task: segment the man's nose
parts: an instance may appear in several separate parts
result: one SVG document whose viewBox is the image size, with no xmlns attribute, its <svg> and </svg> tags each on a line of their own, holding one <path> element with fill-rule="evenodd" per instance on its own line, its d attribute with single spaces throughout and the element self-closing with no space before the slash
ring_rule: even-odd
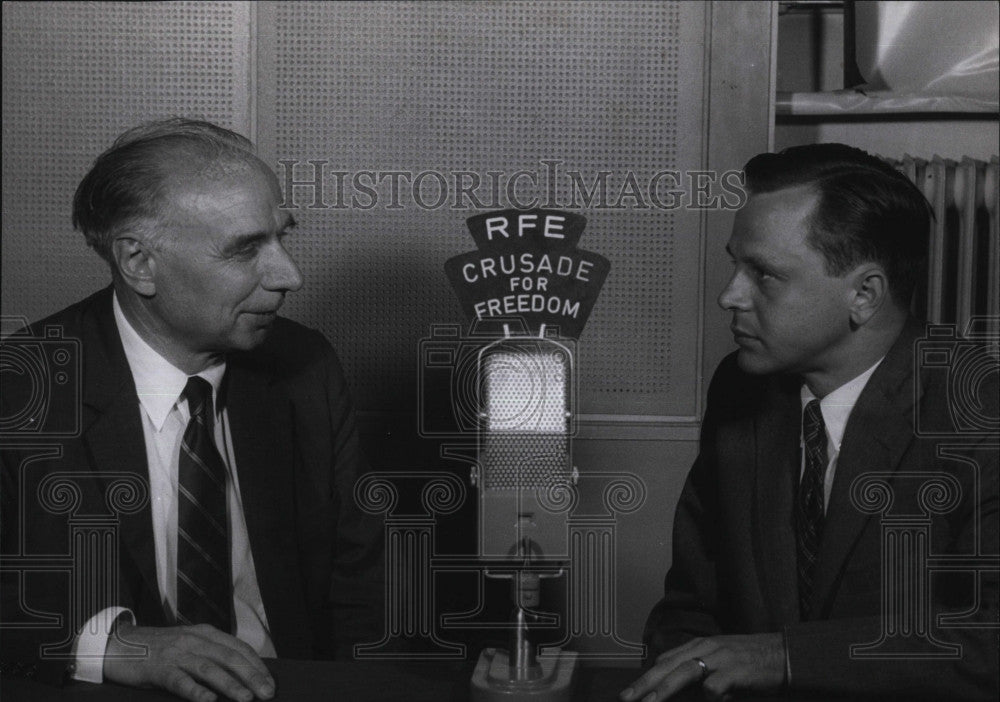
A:
<svg viewBox="0 0 1000 702">
<path fill-rule="evenodd" d="M 270 290 L 278 290 L 292 292 L 299 290 L 303 283 L 303 275 L 291 256 L 280 242 L 276 242 L 269 252 L 262 282 L 263 287 Z"/>
<path fill-rule="evenodd" d="M 739 269 L 735 269 L 727 284 L 718 296 L 717 301 L 718 305 L 725 310 L 744 310 L 748 308 L 749 304 L 749 293 L 746 277 Z"/>
</svg>

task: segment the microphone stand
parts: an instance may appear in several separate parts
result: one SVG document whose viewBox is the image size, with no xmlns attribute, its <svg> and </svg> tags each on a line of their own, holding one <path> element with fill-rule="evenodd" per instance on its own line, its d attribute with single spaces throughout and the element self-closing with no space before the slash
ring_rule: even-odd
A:
<svg viewBox="0 0 1000 702">
<path fill-rule="evenodd" d="M 514 604 L 512 612 L 513 627 L 510 634 L 509 643 L 510 667 L 510 680 L 522 682 L 540 679 L 544 675 L 537 658 L 536 648 L 530 625 L 539 621 L 537 616 L 524 608 L 538 608 L 540 601 L 540 587 L 539 576 L 526 570 L 521 570 L 512 578 L 511 597 Z"/>
<path fill-rule="evenodd" d="M 577 659 L 576 652 L 557 650 L 537 656 L 533 632 L 540 619 L 537 613 L 540 603 L 540 575 L 532 570 L 530 551 L 526 551 L 522 566 L 511 575 L 512 625 L 507 652 L 489 647 L 482 652 L 471 681 L 471 702 L 569 702 L 571 698 Z"/>
</svg>

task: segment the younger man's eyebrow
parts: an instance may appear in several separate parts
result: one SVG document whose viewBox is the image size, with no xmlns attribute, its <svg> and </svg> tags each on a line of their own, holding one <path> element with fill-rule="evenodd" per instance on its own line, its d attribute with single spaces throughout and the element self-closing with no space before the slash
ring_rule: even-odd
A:
<svg viewBox="0 0 1000 702">
<path fill-rule="evenodd" d="M 754 253 L 744 254 L 739 260 L 733 252 L 728 242 L 725 247 L 726 252 L 734 261 L 741 260 L 757 268 L 776 271 L 780 270 L 780 266 L 775 263 Z"/>
</svg>

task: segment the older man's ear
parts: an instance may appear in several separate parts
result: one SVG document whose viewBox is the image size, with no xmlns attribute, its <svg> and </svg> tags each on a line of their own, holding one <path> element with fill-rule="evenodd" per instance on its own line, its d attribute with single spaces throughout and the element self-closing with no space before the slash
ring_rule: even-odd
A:
<svg viewBox="0 0 1000 702">
<path fill-rule="evenodd" d="M 144 242 L 131 237 L 118 237 L 113 244 L 114 267 L 122 281 L 137 294 L 147 297 L 154 295 L 156 291 L 154 277 L 156 263 L 148 245 Z"/>
</svg>

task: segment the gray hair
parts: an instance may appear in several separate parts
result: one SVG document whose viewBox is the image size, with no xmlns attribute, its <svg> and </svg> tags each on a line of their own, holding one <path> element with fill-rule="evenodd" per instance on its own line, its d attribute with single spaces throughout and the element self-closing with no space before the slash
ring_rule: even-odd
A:
<svg viewBox="0 0 1000 702">
<path fill-rule="evenodd" d="M 213 170 L 237 164 L 260 164 L 251 141 L 236 133 L 208 122 L 174 117 L 144 124 L 129 130 L 117 138 L 111 147 L 99 156 L 78 186 L 73 199 L 72 225 L 82 232 L 89 246 L 113 265 L 113 242 L 126 231 L 146 231 L 167 220 L 169 203 L 166 197 L 170 183 L 181 175 L 208 176 Z"/>
</svg>

